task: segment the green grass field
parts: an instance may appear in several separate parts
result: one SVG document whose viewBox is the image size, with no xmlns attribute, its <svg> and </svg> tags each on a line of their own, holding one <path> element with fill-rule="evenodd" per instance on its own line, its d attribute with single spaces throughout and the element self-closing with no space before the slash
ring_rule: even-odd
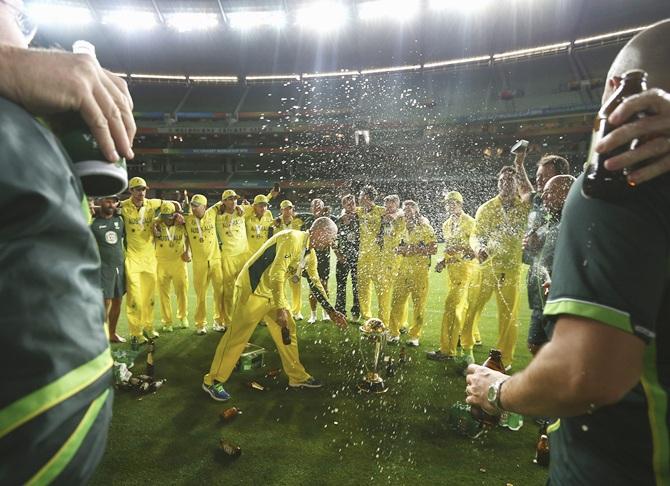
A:
<svg viewBox="0 0 670 486">
<path fill-rule="evenodd" d="M 388 380 L 391 389 L 383 395 L 361 395 L 355 387 L 361 376 L 358 327 L 353 325 L 343 332 L 329 322 L 298 323 L 301 360 L 309 372 L 326 383 L 322 389 L 289 390 L 285 374 L 275 379 L 264 379 L 265 370 L 280 366 L 277 351 L 265 327 L 258 327 L 250 341 L 266 348 L 265 369 L 234 373 L 226 386 L 233 398 L 224 404 L 213 401 L 201 390 L 202 374 L 207 371 L 221 334 L 210 332 L 205 336 L 196 336 L 192 328 L 163 335 L 157 340 L 156 375 L 169 381 L 158 393 L 141 397 L 129 392 L 117 392 L 106 455 L 93 480 L 93 484 L 217 484 L 354 485 L 367 484 L 537 485 L 546 483 L 547 471 L 532 463 L 538 428 L 530 418 L 518 433 L 500 427 L 473 441 L 451 430 L 447 421 L 450 405 L 464 399 L 465 380 L 448 364 L 428 361 L 424 354 L 438 345 L 444 298 L 446 294 L 446 274 L 432 273 L 426 325 L 420 348 L 406 348 L 409 359 L 399 374 Z M 494 301 L 485 307 L 480 325 L 484 346 L 475 350 L 477 361 L 482 362 L 498 337 Z M 520 324 L 515 371 L 525 367 L 530 357 L 525 345 L 529 314 L 522 282 Z M 217 446 L 222 436 L 243 448 L 241 457 L 230 460 Z M 240 408 L 244 413 L 225 425 L 217 414 L 231 405 Z M 270 388 L 262 392 L 244 386 L 254 379 Z M 124 336 L 128 332 L 124 314 L 119 327 Z M 143 353 L 133 371 L 143 371 Z M 334 266 L 329 290 L 334 297 Z M 195 302 L 192 290 L 189 303 L 191 316 Z M 400 347 L 386 348 L 397 357 Z M 305 291 L 303 314 L 309 313 Z M 160 322 L 157 305 L 156 322 Z"/>
</svg>

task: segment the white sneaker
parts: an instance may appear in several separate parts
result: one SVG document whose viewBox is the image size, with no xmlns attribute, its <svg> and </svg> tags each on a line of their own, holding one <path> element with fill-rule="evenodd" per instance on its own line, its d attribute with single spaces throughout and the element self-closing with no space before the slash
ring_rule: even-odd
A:
<svg viewBox="0 0 670 486">
<path fill-rule="evenodd" d="M 399 336 L 389 336 L 387 339 L 387 344 L 394 345 L 398 344 L 400 340 Z"/>
<path fill-rule="evenodd" d="M 330 321 L 330 318 L 327 312 L 323 311 L 322 314 L 322 321 Z"/>
<path fill-rule="evenodd" d="M 302 313 L 299 313 L 293 316 L 293 320 L 300 321 L 304 319 L 304 315 L 303 317 Z"/>
<path fill-rule="evenodd" d="M 225 324 L 215 323 L 217 322 L 215 322 L 212 327 L 213 330 L 219 332 L 225 332 L 227 328 Z"/>
<path fill-rule="evenodd" d="M 406 340 L 406 345 L 410 347 L 418 347 L 419 345 L 419 339 L 408 339 L 410 340 Z"/>
<path fill-rule="evenodd" d="M 307 321 L 308 324 L 312 324 L 316 323 L 317 319 L 317 317 L 316 312 L 312 312 L 308 320 Z"/>
<path fill-rule="evenodd" d="M 196 334 L 199 335 L 203 335 L 207 334 L 207 328 L 208 327 L 204 326 L 200 328 L 197 328 L 196 330 Z"/>
</svg>

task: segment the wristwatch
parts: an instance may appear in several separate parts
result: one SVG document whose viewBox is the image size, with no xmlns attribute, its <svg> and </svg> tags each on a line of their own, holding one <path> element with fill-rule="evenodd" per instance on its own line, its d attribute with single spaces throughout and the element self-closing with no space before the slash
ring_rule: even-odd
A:
<svg viewBox="0 0 670 486">
<path fill-rule="evenodd" d="M 504 378 L 497 381 L 490 385 L 488 389 L 487 395 L 487 399 L 490 405 L 495 408 L 498 413 L 502 413 L 504 411 L 502 407 L 500 402 L 501 390 L 502 386 L 507 379 L 508 378 Z"/>
</svg>

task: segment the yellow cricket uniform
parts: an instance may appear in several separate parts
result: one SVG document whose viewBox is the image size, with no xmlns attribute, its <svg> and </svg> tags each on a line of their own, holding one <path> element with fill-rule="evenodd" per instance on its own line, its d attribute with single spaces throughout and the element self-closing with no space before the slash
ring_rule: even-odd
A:
<svg viewBox="0 0 670 486">
<path fill-rule="evenodd" d="M 153 331 L 154 307 L 154 295 L 156 283 L 156 260 L 152 224 L 156 211 L 160 208 L 162 201 L 158 199 L 145 199 L 141 207 L 137 208 L 130 198 L 120 202 L 121 212 L 126 229 L 126 243 L 127 247 L 125 260 L 127 291 L 126 300 L 126 310 L 130 332 L 133 337 L 140 337 L 143 329 Z"/>
<path fill-rule="evenodd" d="M 479 266 L 479 288 L 469 290 L 469 301 L 461 337 L 461 343 L 465 351 L 471 350 L 473 346 L 473 324 L 494 291 L 497 301 L 499 334 L 496 347 L 501 350 L 503 360 L 507 366 L 513 361 L 518 329 L 517 323 L 519 279 L 522 262 L 522 242 L 531 205 L 516 197 L 511 208 L 504 210 L 500 197 L 496 196 L 482 205 L 476 212 L 475 225 L 471 238 L 471 246 L 476 252 L 481 248 L 486 248 L 489 258 Z"/>
<path fill-rule="evenodd" d="M 173 320 L 170 295 L 171 288 L 173 286 L 177 300 L 177 319 L 183 323 L 186 318 L 187 308 L 188 275 L 186 262 L 181 259 L 186 247 L 186 230 L 184 226 L 178 225 L 168 226 L 158 219 L 157 224 L 160 235 L 156 237 L 156 248 L 157 270 L 162 322 L 163 326 L 173 326 Z"/>
<path fill-rule="evenodd" d="M 442 353 L 452 356 L 456 355 L 458 340 L 462 330 L 465 311 L 467 307 L 468 285 L 475 265 L 471 259 L 465 258 L 463 252 L 457 252 L 451 255 L 445 251 L 445 260 L 449 283 L 442 323 L 440 349 Z M 470 247 L 470 240 L 475 224 L 475 219 L 463 212 L 460 216 L 452 216 L 443 223 L 443 234 L 445 242 L 445 248 L 452 246 L 461 246 Z"/>
<path fill-rule="evenodd" d="M 389 284 L 383 280 L 383 272 L 379 272 L 380 256 L 380 247 L 376 240 L 380 232 L 382 217 L 385 211 L 383 207 L 374 205 L 368 212 L 362 207 L 358 207 L 356 211 L 360 224 L 360 240 L 358 266 L 358 286 L 361 316 L 364 321 L 372 317 L 371 306 L 371 285 L 374 284 L 379 302 L 384 300 L 384 293 Z"/>
<path fill-rule="evenodd" d="M 404 228 L 404 221 L 401 217 L 397 217 L 393 222 L 381 225 L 379 237 L 382 243 L 379 247 L 379 261 L 377 267 L 377 271 L 381 273 L 379 280 L 380 284 L 375 284 L 377 290 L 378 300 L 378 318 L 387 325 L 389 324 L 391 311 L 391 301 L 393 294 L 393 286 L 398 277 L 399 269 L 402 257 L 395 252 L 402 239 Z M 408 305 L 405 302 L 403 314 L 404 318 L 400 321 L 403 326 L 407 319 Z"/>
<path fill-rule="evenodd" d="M 276 310 L 289 308 L 285 293 L 285 283 L 303 269 L 307 271 L 313 291 L 318 293 L 320 302 L 324 303 L 326 294 L 318 276 L 316 255 L 313 249 L 309 249 L 309 232 L 287 230 L 274 234 L 245 264 L 236 282 L 233 316 L 228 330 L 219 343 L 209 372 L 204 378 L 205 384 L 210 385 L 215 381 L 225 383 L 230 376 L 240 356 L 259 322 L 263 319 L 267 324 L 267 328 L 275 342 L 284 370 L 288 376 L 290 384 L 300 383 L 310 378 L 299 359 L 299 355 L 295 322 L 289 312 L 288 325 L 291 337 L 291 344 L 287 346 L 282 343 L 281 329 L 276 320 Z"/>
<path fill-rule="evenodd" d="M 409 337 L 416 340 L 420 337 L 425 318 L 425 309 L 427 301 L 430 264 L 430 256 L 424 255 L 401 256 L 398 274 L 393 289 L 392 307 L 390 319 L 389 333 L 393 337 L 398 337 L 400 333 L 400 326 L 402 322 L 404 308 L 408 299 L 411 298 L 413 305 L 413 321 L 409 331 Z M 437 243 L 435 232 L 427 219 L 421 218 L 417 225 L 412 228 L 407 225 L 404 218 L 401 223 L 401 244 L 412 245 L 424 245 L 428 246 Z"/>
<path fill-rule="evenodd" d="M 201 329 L 206 326 L 207 310 L 206 298 L 209 285 L 211 281 L 213 292 L 214 308 L 213 315 L 214 323 L 222 325 L 223 299 L 223 281 L 221 259 L 221 252 L 219 248 L 216 230 L 216 223 L 217 207 L 209 207 L 201 220 L 191 213 L 185 217 L 185 225 L 192 256 L 194 286 L 197 300 L 194 319 L 196 328 Z"/>
<path fill-rule="evenodd" d="M 253 254 L 269 239 L 273 232 L 274 224 L 274 220 L 272 214 L 269 210 L 266 210 L 261 218 L 257 218 L 255 211 L 251 210 L 245 217 L 246 231 L 248 240 L 249 252 Z"/>
<path fill-rule="evenodd" d="M 288 284 L 291 291 L 291 300 L 290 313 L 294 316 L 301 314 L 302 302 L 302 276 L 298 275 L 299 279 L 292 278 L 288 280 Z M 302 230 L 304 223 L 303 219 L 299 217 L 295 217 L 289 222 L 285 222 L 281 215 L 279 219 L 280 222 L 277 231 L 280 231 L 288 229 L 298 230 Z"/>
</svg>

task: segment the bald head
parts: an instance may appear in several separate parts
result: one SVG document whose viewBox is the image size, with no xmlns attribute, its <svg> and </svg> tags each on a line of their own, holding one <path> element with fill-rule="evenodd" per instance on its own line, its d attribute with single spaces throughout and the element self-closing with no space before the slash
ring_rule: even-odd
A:
<svg viewBox="0 0 670 486">
<path fill-rule="evenodd" d="M 547 210 L 555 214 L 560 214 L 570 189 L 575 180 L 574 176 L 568 175 L 557 175 L 548 180 L 544 187 L 542 194 L 542 201 Z"/>
<path fill-rule="evenodd" d="M 322 250 L 330 247 L 334 243 L 337 236 L 338 229 L 336 224 L 329 218 L 325 217 L 318 217 L 313 223 L 309 230 L 310 235 L 311 247 L 317 250 Z"/>
<path fill-rule="evenodd" d="M 634 69 L 639 69 L 648 73 L 648 88 L 661 88 L 666 91 L 670 91 L 670 67 L 668 67 L 668 59 L 670 55 L 670 20 L 664 20 L 653 25 L 634 36 L 621 50 L 615 59 L 608 73 L 608 79 L 603 95 L 603 102 L 608 99 L 618 85 L 625 72 Z"/>
</svg>

